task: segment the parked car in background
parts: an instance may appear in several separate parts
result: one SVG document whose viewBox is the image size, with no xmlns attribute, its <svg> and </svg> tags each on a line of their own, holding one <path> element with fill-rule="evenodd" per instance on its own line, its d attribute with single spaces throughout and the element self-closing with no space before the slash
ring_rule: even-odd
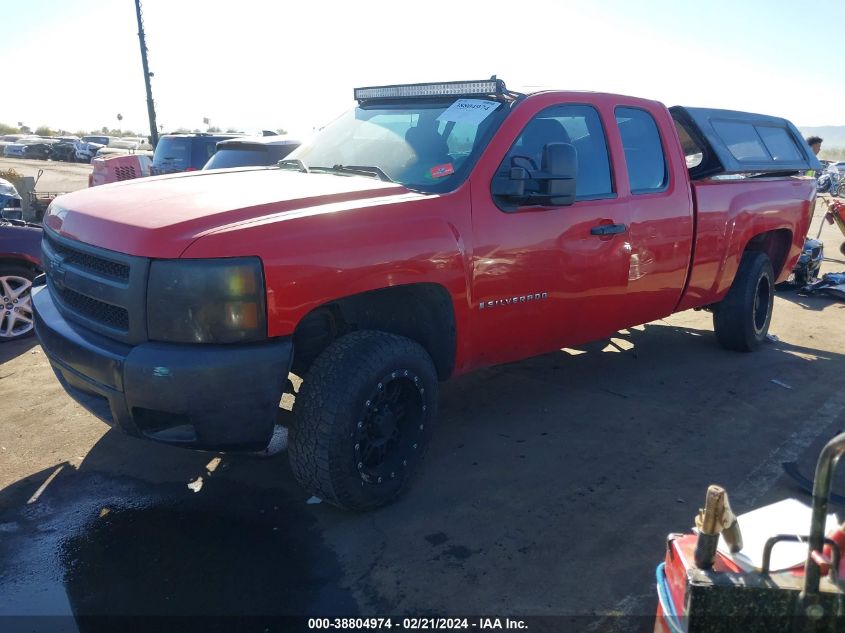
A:
<svg viewBox="0 0 845 633">
<path fill-rule="evenodd" d="M 39 148 L 30 153 L 26 150 L 29 145 L 40 145 L 52 139 L 46 139 L 36 136 L 26 136 L 4 146 L 3 151 L 4 156 L 16 158 L 38 157 L 43 151 Z"/>
<path fill-rule="evenodd" d="M 216 146 L 216 151 L 204 166 L 204 170 L 250 166 L 271 166 L 284 158 L 301 144 L 299 141 L 279 136 L 264 136 L 260 137 L 248 137 L 231 139 L 218 142 Z"/>
<path fill-rule="evenodd" d="M 50 158 L 55 161 L 76 162 L 77 150 L 81 143 L 80 138 L 70 137 L 62 137 L 57 144 L 52 145 Z"/>
<path fill-rule="evenodd" d="M 108 136 L 104 135 L 91 135 L 87 136 L 83 136 L 81 140 L 85 143 L 92 143 L 100 145 L 105 146 L 109 145 L 114 140 L 113 137 Z"/>
<path fill-rule="evenodd" d="M 47 138 L 43 138 L 37 141 L 29 142 L 24 145 L 24 158 L 46 160 L 51 157 L 52 147 L 58 143 L 58 139 Z"/>
<path fill-rule="evenodd" d="M 146 139 L 141 139 L 134 137 L 128 138 L 121 138 L 113 140 L 108 146 L 100 148 L 95 154 L 95 158 L 107 157 L 140 153 L 148 154 L 151 160 L 153 155 L 153 148 Z"/>
<path fill-rule="evenodd" d="M 203 168 L 216 150 L 217 143 L 224 140 L 243 137 L 243 135 L 230 134 L 185 133 L 183 134 L 168 134 L 160 137 L 154 153 L 152 169 L 152 175 L 156 175 L 198 170 Z"/>
<path fill-rule="evenodd" d="M 4 220 L 0 219 L 0 298 L 3 302 L 3 308 L 0 312 L 0 342 L 6 342 L 33 334 L 33 320 L 31 298 L 32 280 L 41 272 L 41 248 L 42 230 L 40 226 L 20 221 Z"/>
<path fill-rule="evenodd" d="M 22 215 L 22 208 L 21 197 L 13 183 L 5 179 L 0 178 L 0 219 L 4 218 L 21 219 Z"/>
<path fill-rule="evenodd" d="M 76 161 L 81 162 L 91 162 L 98 150 L 111 144 L 115 139 L 111 137 L 103 135 L 90 135 L 88 136 L 83 136 L 80 142 L 77 146 L 76 157 Z"/>
<path fill-rule="evenodd" d="M 21 134 L 10 134 L 8 135 L 3 135 L 0 139 L 0 151 L 2 151 L 7 145 L 17 143 L 23 138 L 27 138 L 33 135 Z"/>
</svg>

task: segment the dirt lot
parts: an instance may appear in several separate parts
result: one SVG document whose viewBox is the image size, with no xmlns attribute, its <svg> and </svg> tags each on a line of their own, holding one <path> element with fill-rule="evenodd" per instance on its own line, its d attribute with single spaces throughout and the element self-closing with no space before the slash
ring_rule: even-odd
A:
<svg viewBox="0 0 845 633">
<path fill-rule="evenodd" d="M 69 192 L 88 187 L 88 176 L 92 169 L 91 164 L 72 163 L 27 159 L 13 159 L 0 156 L 0 171 L 12 169 L 25 176 L 37 177 L 39 170 L 44 169 L 43 173 L 35 189 L 40 192 Z"/>
<path fill-rule="evenodd" d="M 0 347 L 0 614 L 323 615 L 565 615 L 588 630 L 648 628 L 655 609 L 653 569 L 663 556 L 666 533 L 688 529 L 710 482 L 726 486 L 739 513 L 789 495 L 807 499 L 782 475 L 781 462 L 798 460 L 809 475 L 821 445 L 845 424 L 843 302 L 779 292 L 771 330 L 780 339 L 754 354 L 729 353 L 716 346 L 708 313 L 688 312 L 621 333 L 611 341 L 482 371 L 442 385 L 440 428 L 416 485 L 394 505 L 371 514 L 345 514 L 324 504 L 310 505 L 293 480 L 284 454 L 269 459 L 191 452 L 155 445 L 112 432 L 65 397 L 35 340 Z M 845 271 L 838 247 L 844 237 L 825 226 L 826 271 Z M 71 629 L 85 630 L 85 620 L 60 620 Z M 821 220 L 820 208 L 810 231 L 814 236 Z M 559 620 L 547 630 L 563 630 Z"/>
</svg>

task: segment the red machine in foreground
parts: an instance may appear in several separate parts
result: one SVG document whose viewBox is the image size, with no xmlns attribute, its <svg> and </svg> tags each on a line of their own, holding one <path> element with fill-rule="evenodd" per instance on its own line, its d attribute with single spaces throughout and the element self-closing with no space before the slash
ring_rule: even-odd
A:
<svg viewBox="0 0 845 633">
<path fill-rule="evenodd" d="M 749 572 L 743 570 L 729 557 L 717 551 L 716 546 L 721 532 L 733 552 L 742 549 L 742 540 L 737 523 L 730 510 L 724 490 L 716 486 L 710 486 L 706 505 L 697 521 L 698 534 L 669 534 L 666 558 L 657 568 L 658 603 L 655 633 L 785 632 L 791 631 L 832 633 L 845 630 L 845 583 L 841 578 L 845 572 L 840 553 L 845 543 L 845 524 L 826 538 L 825 529 L 833 470 L 839 458 L 845 451 L 845 432 L 834 438 L 824 447 L 818 460 L 813 489 L 812 517 L 808 537 L 782 533 L 768 539 L 763 550 L 762 567 Z M 782 542 L 808 542 L 808 553 L 803 566 L 775 572 L 771 570 L 772 550 Z"/>
</svg>

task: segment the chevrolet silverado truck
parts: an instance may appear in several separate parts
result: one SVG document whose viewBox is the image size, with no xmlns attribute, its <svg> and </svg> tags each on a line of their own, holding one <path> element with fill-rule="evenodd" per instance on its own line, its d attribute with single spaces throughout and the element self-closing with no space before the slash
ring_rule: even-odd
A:
<svg viewBox="0 0 845 633">
<path fill-rule="evenodd" d="M 170 175 L 117 183 L 65 195 L 54 201 L 44 221 L 43 260 L 47 281 L 33 292 L 36 332 L 65 391 L 110 425 L 137 437 L 204 450 L 256 450 L 268 445 L 283 397 L 301 377 L 290 422 L 288 455 L 295 477 L 310 493 L 346 509 L 364 510 L 390 502 L 404 489 L 417 469 L 435 425 L 439 381 L 480 368 L 605 338 L 618 330 L 692 308 L 712 310 L 716 340 L 729 350 L 752 351 L 765 340 L 772 312 L 774 286 L 789 275 L 801 251 L 815 202 L 815 183 L 800 174 L 820 166 L 794 126 L 784 119 L 732 111 L 666 107 L 653 100 L 586 92 L 514 93 L 496 80 L 399 85 L 355 89 L 357 105 L 275 166 Z"/>
</svg>

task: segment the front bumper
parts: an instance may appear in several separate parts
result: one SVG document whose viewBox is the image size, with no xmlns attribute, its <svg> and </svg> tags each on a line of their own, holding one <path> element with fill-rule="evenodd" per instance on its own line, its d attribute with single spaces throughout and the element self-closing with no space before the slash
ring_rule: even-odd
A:
<svg viewBox="0 0 845 633">
<path fill-rule="evenodd" d="M 131 435 L 189 447 L 217 450 L 253 450 L 265 447 L 271 438 L 283 389 L 287 379 L 293 352 L 291 339 L 283 339 L 257 344 L 229 345 L 194 345 L 151 342 L 131 346 L 103 337 L 66 320 L 56 307 L 45 285 L 32 291 L 36 333 L 58 379 L 69 394 L 85 408 L 110 425 Z"/>
</svg>

